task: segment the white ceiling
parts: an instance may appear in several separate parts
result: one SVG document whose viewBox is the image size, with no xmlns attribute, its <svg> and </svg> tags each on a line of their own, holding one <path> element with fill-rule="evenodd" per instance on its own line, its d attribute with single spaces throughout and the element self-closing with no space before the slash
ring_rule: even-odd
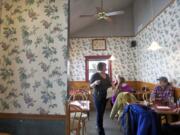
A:
<svg viewBox="0 0 180 135">
<path fill-rule="evenodd" d="M 70 34 L 72 35 L 77 32 L 82 30 L 93 24 L 96 24 L 97 22 L 97 21 L 94 17 L 88 18 L 81 18 L 78 16 L 85 14 L 95 14 L 96 12 L 96 7 L 100 7 L 101 3 L 101 0 L 70 0 Z M 132 0 L 104 0 L 104 8 L 107 12 L 111 11 L 115 11 L 124 9 L 130 5 L 134 1 Z"/>
</svg>

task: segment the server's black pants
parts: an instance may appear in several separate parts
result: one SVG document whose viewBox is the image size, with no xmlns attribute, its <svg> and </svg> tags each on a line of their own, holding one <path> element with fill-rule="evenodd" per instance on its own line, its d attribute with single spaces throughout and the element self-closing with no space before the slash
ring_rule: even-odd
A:
<svg viewBox="0 0 180 135">
<path fill-rule="evenodd" d="M 106 98 L 98 97 L 94 96 L 94 101 L 96 112 L 96 127 L 97 125 L 99 135 L 105 135 L 103 124 L 103 118 L 106 106 L 106 100 L 107 102 Z"/>
</svg>

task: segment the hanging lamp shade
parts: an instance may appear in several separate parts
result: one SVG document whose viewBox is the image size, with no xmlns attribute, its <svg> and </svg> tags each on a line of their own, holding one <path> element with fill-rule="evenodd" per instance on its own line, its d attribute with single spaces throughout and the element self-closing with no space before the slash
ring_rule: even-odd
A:
<svg viewBox="0 0 180 135">
<path fill-rule="evenodd" d="M 153 41 L 149 47 L 148 50 L 150 50 L 154 51 L 158 50 L 162 48 L 156 41 Z"/>
<path fill-rule="evenodd" d="M 112 55 L 109 60 L 113 61 L 117 59 Z"/>
</svg>

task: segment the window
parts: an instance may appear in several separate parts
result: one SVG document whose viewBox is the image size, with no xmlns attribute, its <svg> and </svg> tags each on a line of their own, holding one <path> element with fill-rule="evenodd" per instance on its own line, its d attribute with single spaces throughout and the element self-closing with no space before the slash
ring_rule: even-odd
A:
<svg viewBox="0 0 180 135">
<path fill-rule="evenodd" d="M 107 67 L 107 69 L 106 73 L 109 74 L 110 78 L 111 78 L 112 73 L 111 68 L 111 61 L 108 59 L 112 56 L 108 55 L 104 55 L 106 56 L 85 56 L 86 68 L 85 72 L 87 73 L 85 73 L 86 77 L 86 81 L 89 81 L 91 77 L 96 71 L 97 64 L 100 62 L 102 62 L 106 63 Z"/>
</svg>

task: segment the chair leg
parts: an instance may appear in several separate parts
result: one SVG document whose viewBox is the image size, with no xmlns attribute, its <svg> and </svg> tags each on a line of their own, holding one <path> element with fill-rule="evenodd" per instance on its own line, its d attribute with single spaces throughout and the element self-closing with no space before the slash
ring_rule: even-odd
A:
<svg viewBox="0 0 180 135">
<path fill-rule="evenodd" d="M 89 119 L 90 113 L 88 111 L 87 113 L 88 121 Z"/>
<path fill-rule="evenodd" d="M 78 128 L 76 131 L 76 135 L 80 135 L 80 132 Z"/>
<path fill-rule="evenodd" d="M 86 135 L 86 121 L 85 120 L 86 119 L 82 120 L 82 135 Z"/>
<path fill-rule="evenodd" d="M 85 135 L 86 135 L 86 123 L 84 123 L 84 129 Z"/>
<path fill-rule="evenodd" d="M 85 131 L 84 127 L 85 123 L 85 120 L 82 120 L 82 135 L 84 135 Z"/>
</svg>

